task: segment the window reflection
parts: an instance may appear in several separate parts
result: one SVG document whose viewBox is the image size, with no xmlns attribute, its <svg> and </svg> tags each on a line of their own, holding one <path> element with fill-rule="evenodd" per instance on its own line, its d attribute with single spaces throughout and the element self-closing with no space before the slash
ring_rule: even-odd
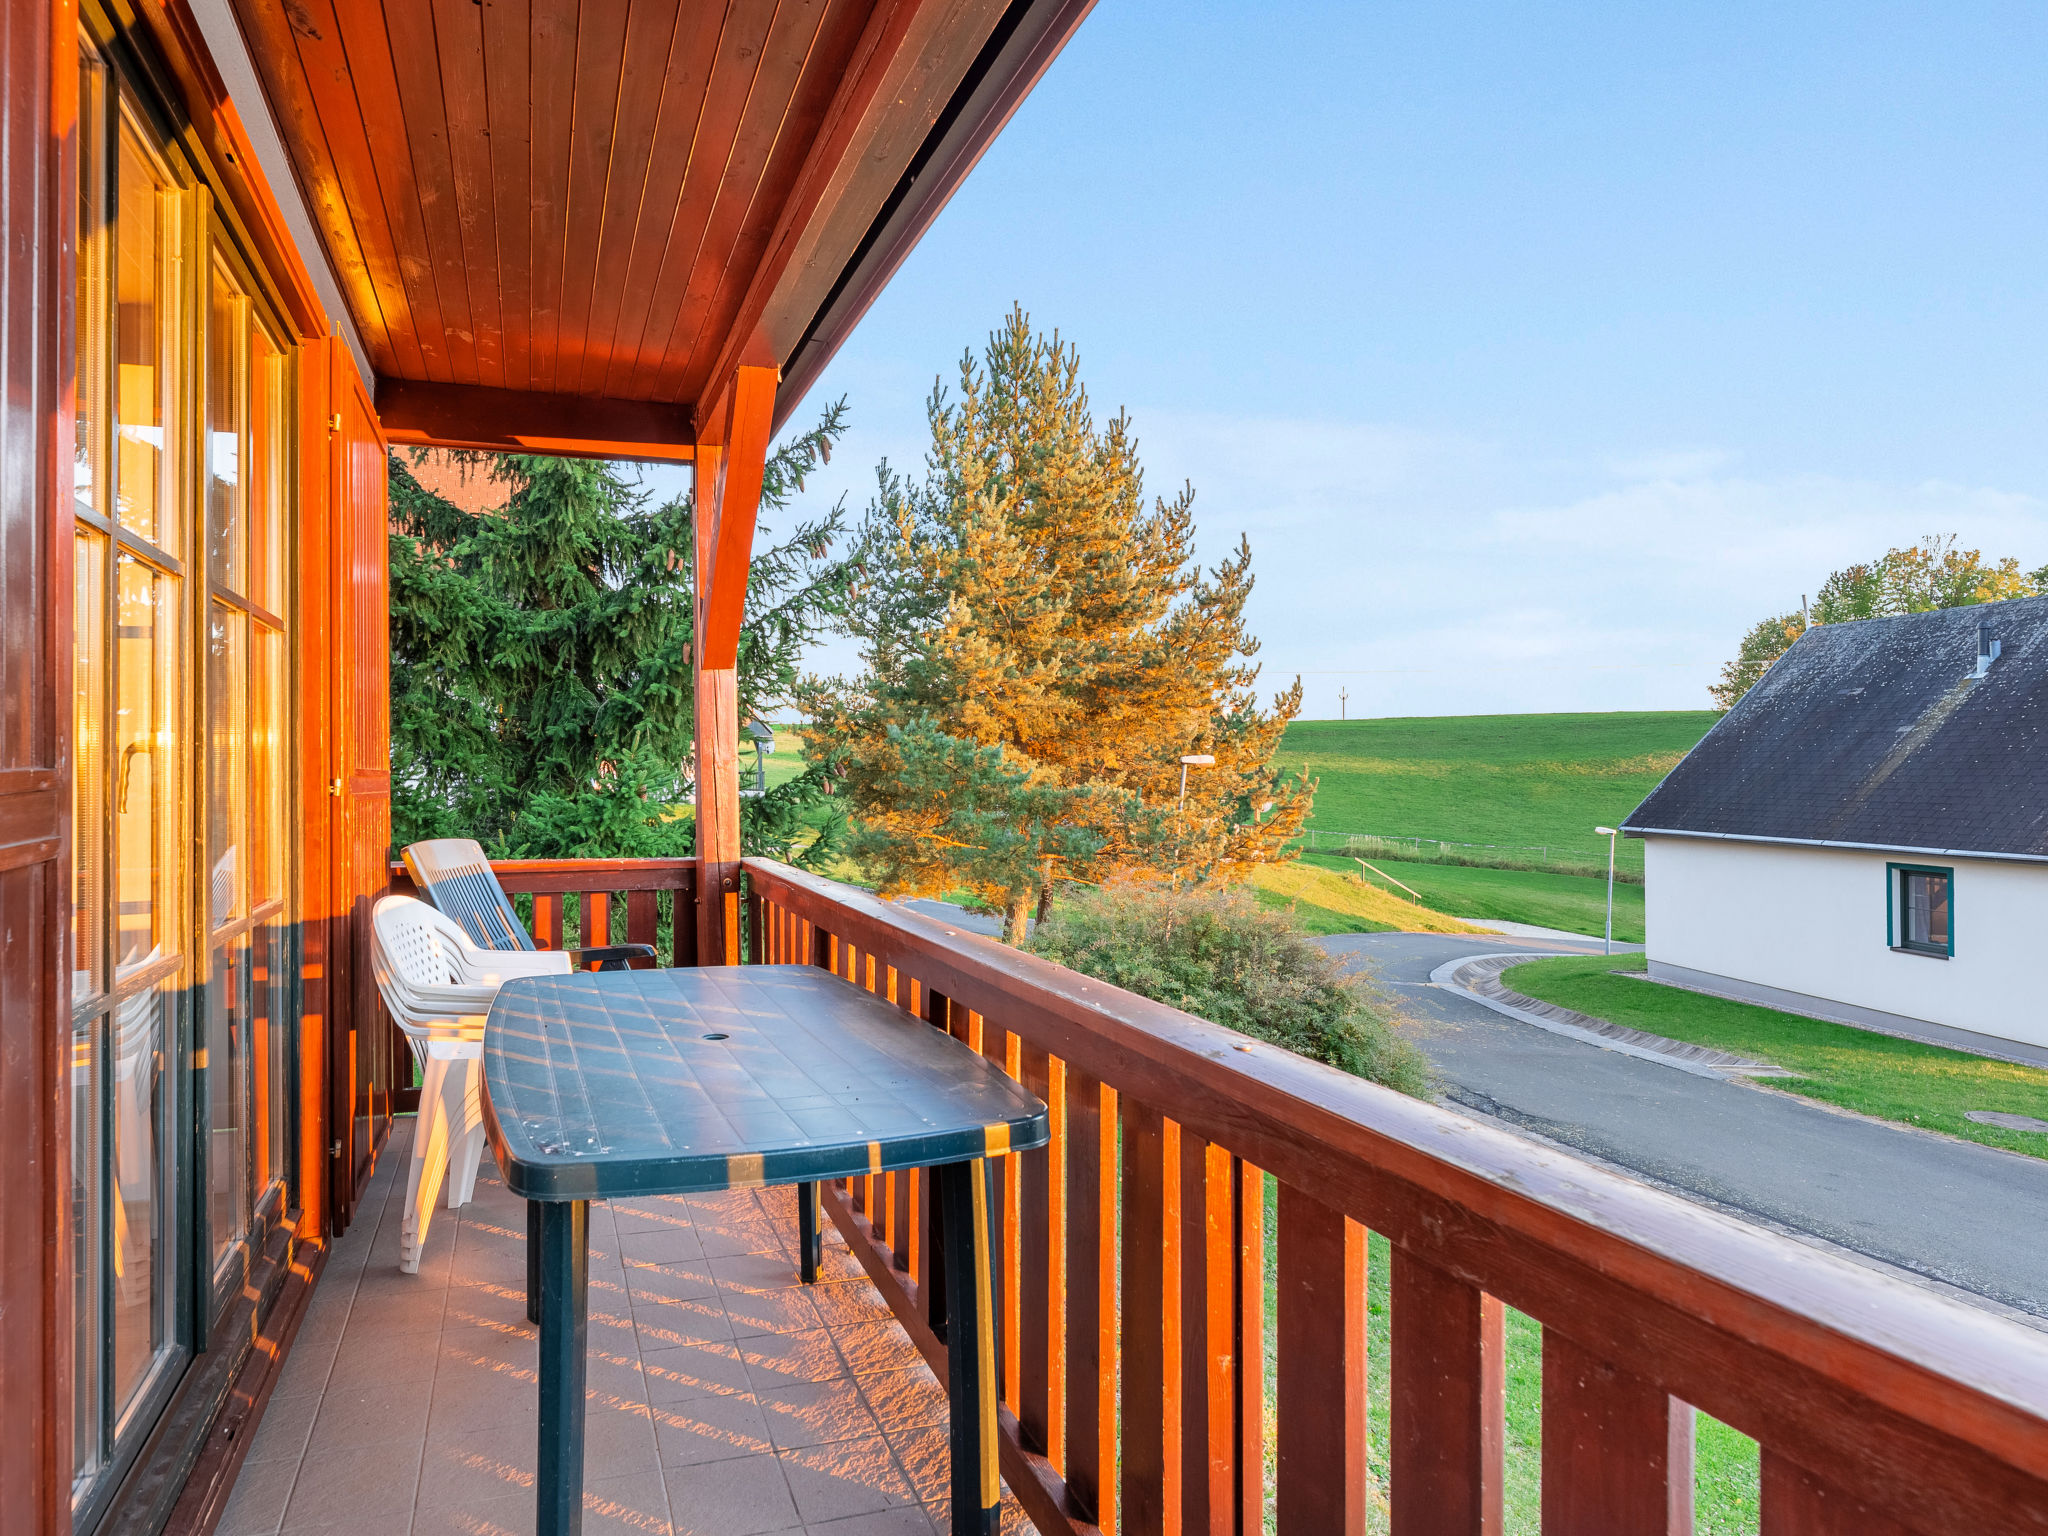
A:
<svg viewBox="0 0 2048 1536">
<path fill-rule="evenodd" d="M 164 1054 L 174 997 L 167 986 L 142 990 L 116 1006 L 111 1050 L 113 1171 L 111 1266 L 112 1345 L 116 1412 L 124 1409 L 147 1377 L 149 1367 L 165 1337 L 164 1284 L 157 1265 L 164 1239 L 163 1204 L 166 1164 L 162 1154 Z"/>
<path fill-rule="evenodd" d="M 119 555 L 115 732 L 114 833 L 118 964 L 131 965 L 176 949 L 174 889 L 177 861 L 175 821 L 178 744 L 175 706 L 177 673 L 176 582 L 126 552 Z"/>
<path fill-rule="evenodd" d="M 116 234 L 117 454 L 117 506 L 121 522 L 142 537 L 168 547 L 175 543 L 169 437 L 166 432 L 166 404 L 175 370 L 168 365 L 175 342 L 175 304 L 170 302 L 168 257 L 177 245 L 177 206 L 154 159 L 141 142 L 132 124 L 123 122 L 119 154 Z"/>
</svg>

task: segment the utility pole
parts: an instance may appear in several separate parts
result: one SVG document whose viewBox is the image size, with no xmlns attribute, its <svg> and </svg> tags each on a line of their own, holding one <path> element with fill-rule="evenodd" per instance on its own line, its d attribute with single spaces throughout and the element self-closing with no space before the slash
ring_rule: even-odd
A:
<svg viewBox="0 0 2048 1536">
<path fill-rule="evenodd" d="M 1594 829 L 1596 834 L 1608 836 L 1610 841 L 1610 855 L 1607 888 L 1607 900 L 1605 952 L 1612 956 L 1613 932 L 1613 914 L 1616 843 L 1619 829 L 1601 826 Z"/>
<path fill-rule="evenodd" d="M 1340 686 L 1340 722 L 1347 718 L 1348 696 L 1348 690 Z"/>
</svg>

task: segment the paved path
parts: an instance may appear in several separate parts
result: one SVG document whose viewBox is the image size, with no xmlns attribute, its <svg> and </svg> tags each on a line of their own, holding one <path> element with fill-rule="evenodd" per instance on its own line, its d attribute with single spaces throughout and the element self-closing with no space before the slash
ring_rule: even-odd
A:
<svg viewBox="0 0 2048 1536">
<path fill-rule="evenodd" d="M 1333 952 L 1370 959 L 1419 1024 L 1417 1037 L 1456 1102 L 1725 1208 L 1799 1231 L 2048 1319 L 2048 1162 L 1830 1112 L 1785 1094 L 1699 1076 L 1549 1033 L 1427 984 L 1432 969 L 1458 956 L 1510 950 L 1597 953 L 1598 947 L 1465 936 L 1390 933 L 1336 936 L 1323 941 Z"/>
</svg>

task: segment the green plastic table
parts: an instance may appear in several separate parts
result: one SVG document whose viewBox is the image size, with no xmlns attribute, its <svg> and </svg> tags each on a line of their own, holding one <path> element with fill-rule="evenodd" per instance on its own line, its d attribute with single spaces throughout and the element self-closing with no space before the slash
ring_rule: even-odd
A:
<svg viewBox="0 0 2048 1536">
<path fill-rule="evenodd" d="M 537 1526 L 539 1536 L 577 1536 L 582 1526 L 589 1200 L 790 1184 L 798 1184 L 802 1278 L 815 1279 L 818 1181 L 929 1166 L 941 1231 L 951 1410 L 952 1528 L 956 1536 L 994 1536 L 999 1514 L 988 1159 L 1045 1145 L 1049 1132 L 1045 1105 L 963 1043 L 825 971 L 810 966 L 751 966 L 581 973 L 511 980 L 499 992 L 488 1019 L 483 1044 L 486 1131 L 508 1190 L 529 1200 L 528 1307 L 540 1330 Z"/>
</svg>

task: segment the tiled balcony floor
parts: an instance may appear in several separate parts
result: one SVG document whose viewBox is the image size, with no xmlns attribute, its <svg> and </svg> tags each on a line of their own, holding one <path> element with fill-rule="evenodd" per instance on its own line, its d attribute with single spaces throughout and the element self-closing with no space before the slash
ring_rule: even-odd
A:
<svg viewBox="0 0 2048 1536">
<path fill-rule="evenodd" d="M 592 1205 L 585 1531 L 591 1536 L 734 1536 L 803 1531 L 854 1536 L 947 1532 L 946 1395 L 828 1223 L 822 1281 L 807 1289 L 795 1280 L 793 1194 L 787 1189 Z M 460 1212 L 436 1211 L 419 1275 L 400 1274 L 397 1259 L 411 1121 L 402 1119 L 370 1185 L 362 1217 L 337 1242 L 237 1483 L 218 1536 L 347 1531 L 352 1536 L 520 1536 L 533 1530 L 537 1331 L 524 1320 L 524 1204 L 506 1193 L 487 1154 L 472 1203 Z M 1004 1531 L 1031 1531 L 1006 1492 Z"/>
</svg>

